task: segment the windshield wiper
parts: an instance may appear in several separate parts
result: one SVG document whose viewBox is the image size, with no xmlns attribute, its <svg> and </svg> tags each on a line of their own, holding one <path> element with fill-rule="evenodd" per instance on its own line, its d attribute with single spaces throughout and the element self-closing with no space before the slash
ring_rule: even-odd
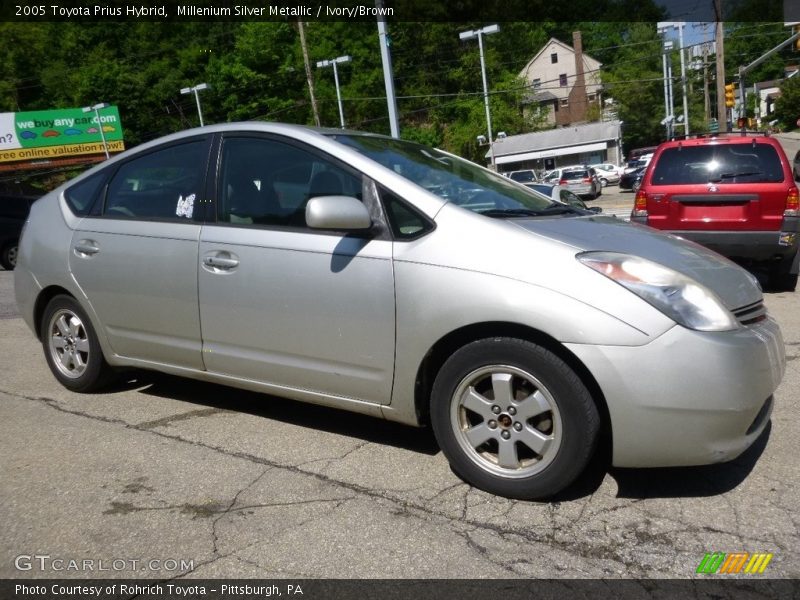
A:
<svg viewBox="0 0 800 600">
<path fill-rule="evenodd" d="M 758 175 L 762 175 L 765 173 L 762 171 L 746 171 L 748 172 L 732 173 L 721 173 L 715 178 L 709 180 L 710 183 L 719 182 L 725 179 L 730 179 L 740 177 L 753 176 Z"/>
<path fill-rule="evenodd" d="M 518 208 L 510 208 L 506 209 L 490 209 L 479 211 L 479 214 L 491 217 L 500 218 L 508 218 L 532 216 L 540 216 L 546 213 L 543 211 L 539 211 L 530 209 Z"/>
<path fill-rule="evenodd" d="M 540 211 L 543 214 L 549 214 L 547 215 L 556 214 L 569 213 L 584 214 L 588 211 L 570 205 L 560 204 L 555 203 Z"/>
</svg>

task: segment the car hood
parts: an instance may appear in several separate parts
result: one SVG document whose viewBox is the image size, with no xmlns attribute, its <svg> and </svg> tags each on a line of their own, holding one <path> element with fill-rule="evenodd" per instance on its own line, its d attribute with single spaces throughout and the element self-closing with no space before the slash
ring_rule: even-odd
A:
<svg viewBox="0 0 800 600">
<path fill-rule="evenodd" d="M 520 220 L 513 221 L 518 226 L 537 234 L 574 247 L 583 251 L 606 251 L 624 253 L 639 256 L 675 270 L 699 282 L 716 293 L 728 309 L 734 310 L 761 301 L 762 294 L 756 279 L 745 270 L 726 258 L 696 243 L 640 225 L 622 221 L 613 217 L 597 216 L 586 217 Z"/>
</svg>

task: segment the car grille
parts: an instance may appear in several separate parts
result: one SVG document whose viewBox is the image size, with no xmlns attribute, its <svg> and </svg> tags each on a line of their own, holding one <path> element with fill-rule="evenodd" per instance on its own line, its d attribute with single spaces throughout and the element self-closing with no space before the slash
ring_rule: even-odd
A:
<svg viewBox="0 0 800 600">
<path fill-rule="evenodd" d="M 767 315 L 767 310 L 762 300 L 758 302 L 736 309 L 732 311 L 735 316 L 741 325 L 750 325 L 766 319 Z"/>
</svg>

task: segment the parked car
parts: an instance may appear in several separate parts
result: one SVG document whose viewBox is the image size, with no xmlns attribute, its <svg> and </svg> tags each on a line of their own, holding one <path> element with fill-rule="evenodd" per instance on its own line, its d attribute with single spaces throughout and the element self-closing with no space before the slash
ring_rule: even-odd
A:
<svg viewBox="0 0 800 600">
<path fill-rule="evenodd" d="M 533 169 L 527 169 L 523 170 L 512 171 L 505 174 L 506 176 L 515 181 L 522 183 L 534 182 L 538 180 L 536 173 Z"/>
<path fill-rule="evenodd" d="M 590 208 L 575 194 L 571 191 L 558 185 L 539 183 L 527 183 L 525 186 L 550 198 L 577 208 L 580 208 L 592 212 L 598 213 L 602 212 L 602 207 L 596 206 Z"/>
<path fill-rule="evenodd" d="M 645 467 L 715 463 L 737 457 L 765 430 L 786 362 L 780 328 L 768 315 L 759 286 L 747 271 L 702 247 L 662 233 L 564 205 L 456 156 L 411 142 L 372 134 L 267 123 L 230 123 L 185 131 L 124 151 L 36 201 L 22 236 L 14 283 L 20 315 L 41 342 L 47 363 L 58 382 L 77 393 L 101 389 L 117 368 L 140 367 L 262 392 L 275 396 L 337 407 L 413 425 L 429 424 L 454 471 L 471 484 L 496 494 L 525 499 L 551 496 L 575 480 L 592 457 L 602 430 L 616 466 Z"/>
<path fill-rule="evenodd" d="M 632 160 L 627 163 L 624 173 L 629 173 L 635 171 L 640 168 L 645 167 L 649 164 L 652 159 L 653 154 L 646 154 L 637 159 Z"/>
<path fill-rule="evenodd" d="M 583 168 L 565 169 L 562 173 L 561 178 L 556 182 L 552 182 L 568 189 L 577 195 L 593 199 L 595 199 L 602 194 L 602 186 L 594 169 L 590 167 L 581 167 Z"/>
<path fill-rule="evenodd" d="M 578 169 L 582 168 L 582 165 L 571 165 L 573 166 L 560 167 L 547 172 L 545 174 L 541 181 L 544 183 L 548 183 L 552 185 L 557 185 L 561 179 L 565 171 L 569 170 Z"/>
<path fill-rule="evenodd" d="M 602 187 L 612 184 L 617 184 L 621 178 L 622 170 L 610 163 L 605 163 L 599 164 L 592 165 L 596 172 Z"/>
<path fill-rule="evenodd" d="M 31 206 L 37 197 L 10 195 L 0 195 L 0 266 L 7 270 L 13 270 L 16 264 L 19 238 Z"/>
<path fill-rule="evenodd" d="M 619 186 L 619 190 L 631 190 L 635 192 L 639 189 L 646 167 L 643 166 L 630 172 L 625 173 L 620 179 Z"/>
<path fill-rule="evenodd" d="M 800 208 L 798 200 L 798 184 L 793 175 L 792 168 L 778 140 L 763 134 L 736 134 L 666 142 L 659 146 L 637 192 L 632 220 L 693 240 L 736 260 L 764 263 L 769 267 L 769 286 L 780 289 L 794 290 L 797 284 L 800 237 Z"/>
</svg>

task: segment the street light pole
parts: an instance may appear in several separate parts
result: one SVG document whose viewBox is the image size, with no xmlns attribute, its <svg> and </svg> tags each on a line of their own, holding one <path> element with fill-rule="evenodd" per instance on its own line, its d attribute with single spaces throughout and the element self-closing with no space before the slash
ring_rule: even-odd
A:
<svg viewBox="0 0 800 600">
<path fill-rule="evenodd" d="M 85 113 L 95 111 L 97 125 L 101 135 L 101 138 L 106 158 L 107 160 L 110 157 L 108 149 L 108 145 L 104 134 L 103 127 L 100 119 L 99 110 L 111 106 L 107 103 L 98 103 L 91 106 L 83 107 L 82 110 Z"/>
<path fill-rule="evenodd" d="M 341 128 L 345 129 L 345 123 L 339 82 L 337 64 L 347 63 L 351 61 L 352 57 L 348 55 L 342 56 L 333 59 L 320 61 L 316 63 L 317 68 L 321 68 L 330 66 L 333 68 L 340 119 Z"/>
<path fill-rule="evenodd" d="M 462 41 L 468 40 L 477 37 L 479 45 L 480 58 L 482 77 L 484 102 L 486 115 L 488 138 L 490 153 L 490 163 L 492 169 L 496 169 L 493 145 L 493 140 L 490 108 L 488 94 L 488 88 L 485 63 L 483 40 L 483 35 L 488 35 L 499 32 L 500 28 L 496 23 L 479 29 L 462 32 L 458 35 Z"/>
<path fill-rule="evenodd" d="M 679 33 L 679 46 L 681 62 L 681 73 L 683 98 L 684 118 L 684 124 L 685 136 L 689 136 L 690 129 L 689 124 L 688 106 L 687 87 L 687 79 L 686 75 L 684 51 L 683 28 L 687 24 L 684 22 L 674 23 L 674 27 L 678 29 Z"/>
<path fill-rule="evenodd" d="M 400 138 L 396 98 L 394 86 L 390 45 L 390 39 L 387 30 L 386 22 L 384 17 L 378 15 L 377 22 L 384 75 L 384 80 L 387 97 L 387 104 L 391 136 L 394 138 Z M 383 8 L 383 0 L 376 0 L 375 4 L 378 9 Z"/>
<path fill-rule="evenodd" d="M 203 118 L 199 96 L 199 91 L 209 89 L 208 83 L 202 83 L 194 86 L 181 89 L 181 94 L 188 94 L 193 93 L 195 97 L 198 114 L 201 128 L 204 125 Z"/>
</svg>

